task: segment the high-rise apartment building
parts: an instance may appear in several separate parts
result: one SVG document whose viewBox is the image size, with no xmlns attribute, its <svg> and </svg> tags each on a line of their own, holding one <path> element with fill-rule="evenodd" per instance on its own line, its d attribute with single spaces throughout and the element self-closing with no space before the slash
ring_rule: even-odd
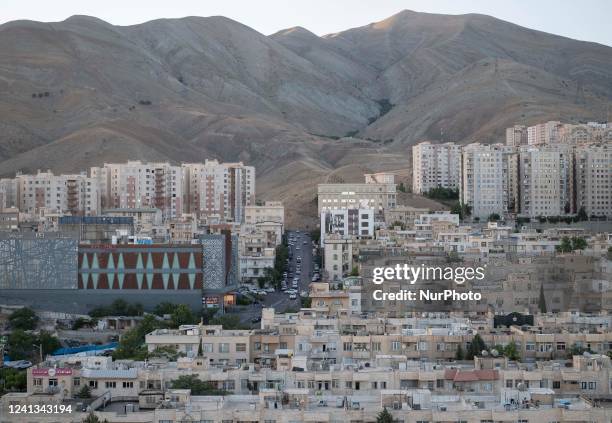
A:
<svg viewBox="0 0 612 423">
<path fill-rule="evenodd" d="M 24 213 L 35 214 L 43 210 L 53 213 L 80 215 L 96 215 L 100 210 L 100 195 L 97 179 L 88 177 L 84 174 L 64 175 L 54 175 L 51 171 L 43 172 L 39 171 L 34 175 L 17 174 L 15 180 L 17 191 L 16 200 L 19 210 Z"/>
<path fill-rule="evenodd" d="M 182 168 L 185 176 L 185 182 L 183 190 L 187 206 L 187 211 L 201 217 L 218 216 L 226 221 L 243 222 L 246 207 L 255 204 L 255 168 L 251 166 L 245 166 L 242 162 L 234 163 L 220 163 L 216 160 L 207 160 L 203 163 L 182 164 Z"/>
<path fill-rule="evenodd" d="M 430 142 L 422 142 L 412 147 L 413 159 L 413 192 L 420 194 L 426 193 L 432 189 L 440 187 L 455 189 L 459 188 L 461 171 L 461 147 L 453 143 L 433 144 Z"/>
<path fill-rule="evenodd" d="M 507 155 L 513 153 L 501 144 L 493 145 L 486 145 L 475 143 L 464 147 L 461 160 L 462 176 L 460 195 L 461 202 L 471 208 L 471 216 L 483 219 L 494 213 L 502 215 L 508 211 L 508 164 Z"/>
<path fill-rule="evenodd" d="M 549 122 L 540 123 L 527 128 L 527 145 L 535 145 L 554 144 L 559 143 L 561 138 L 560 133 L 563 126 L 560 121 L 547 121 Z"/>
<path fill-rule="evenodd" d="M 601 145 L 577 146 L 575 152 L 575 175 L 576 197 L 576 211 L 579 211 L 583 207 L 588 216 L 612 216 L 612 144 Z"/>
<path fill-rule="evenodd" d="M 560 185 L 562 171 L 560 153 L 557 149 L 535 148 L 523 148 L 520 153 L 519 183 L 520 195 L 520 214 L 528 217 L 545 216 L 558 216 L 563 213 L 565 204 L 562 203 L 561 184 Z"/>
<path fill-rule="evenodd" d="M 164 219 L 176 218 L 184 212 L 182 195 L 183 179 L 183 169 L 179 166 L 174 166 L 166 162 L 158 163 L 144 163 L 140 161 L 129 161 L 125 163 L 105 163 L 103 167 L 91 167 L 91 178 L 97 180 L 101 189 L 103 208 L 156 208 L 161 210 Z"/>
<path fill-rule="evenodd" d="M 526 126 L 520 125 L 514 125 L 514 126 L 506 129 L 506 145 L 510 146 L 515 147 L 528 144 L 528 131 Z"/>
</svg>

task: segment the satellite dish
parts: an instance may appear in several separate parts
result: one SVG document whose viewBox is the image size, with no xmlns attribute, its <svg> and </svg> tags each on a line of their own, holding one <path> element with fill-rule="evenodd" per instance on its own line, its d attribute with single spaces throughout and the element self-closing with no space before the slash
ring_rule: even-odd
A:
<svg viewBox="0 0 612 423">
<path fill-rule="evenodd" d="M 487 354 L 489 354 L 487 350 L 482 350 L 481 353 L 482 356 L 485 357 L 489 355 Z"/>
<path fill-rule="evenodd" d="M 493 357 L 498 357 L 499 353 L 496 349 L 492 349 L 491 352 L 490 352 Z"/>
<path fill-rule="evenodd" d="M 520 383 L 517 385 L 517 389 L 522 392 L 526 391 L 527 389 L 525 384 L 524 383 Z"/>
</svg>

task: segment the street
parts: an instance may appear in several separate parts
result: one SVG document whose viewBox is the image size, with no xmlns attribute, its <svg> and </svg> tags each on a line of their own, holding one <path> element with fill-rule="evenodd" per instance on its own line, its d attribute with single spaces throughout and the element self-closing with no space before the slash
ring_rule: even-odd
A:
<svg viewBox="0 0 612 423">
<path fill-rule="evenodd" d="M 288 309 L 299 310 L 301 305 L 300 298 L 300 293 L 304 291 L 308 292 L 309 285 L 313 274 L 313 266 L 312 243 L 310 234 L 302 231 L 287 231 L 287 239 L 294 239 L 294 242 L 288 246 L 290 251 L 290 262 L 286 271 L 293 276 L 287 278 L 287 285 L 291 289 L 291 283 L 296 274 L 296 268 L 298 261 L 298 257 L 301 258 L 301 273 L 299 278 L 297 299 L 289 300 L 289 294 L 281 291 L 277 291 L 273 293 L 269 293 L 264 297 L 263 304 L 255 304 L 239 309 L 241 322 L 251 324 L 252 320 L 261 316 L 261 309 L 264 307 L 272 307 L 278 312 L 283 312 Z M 257 322 L 252 326 L 258 326 Z"/>
</svg>

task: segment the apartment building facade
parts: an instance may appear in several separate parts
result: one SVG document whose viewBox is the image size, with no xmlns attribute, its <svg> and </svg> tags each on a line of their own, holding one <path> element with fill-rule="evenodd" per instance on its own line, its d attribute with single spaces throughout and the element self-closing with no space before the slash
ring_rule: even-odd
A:
<svg viewBox="0 0 612 423">
<path fill-rule="evenodd" d="M 30 215 L 36 215 L 42 212 L 77 215 L 95 215 L 100 212 L 101 198 L 97 181 L 93 178 L 88 178 L 85 174 L 63 175 L 54 175 L 51 171 L 44 172 L 38 171 L 36 175 L 17 174 L 14 185 L 6 183 L 4 193 L 9 202 L 15 200 L 20 211 Z M 17 188 L 16 197 L 11 190 Z"/>
<path fill-rule="evenodd" d="M 431 189 L 439 187 L 453 189 L 458 189 L 460 184 L 461 174 L 461 146 L 454 143 L 433 144 L 430 142 L 422 142 L 412 147 L 413 173 L 413 193 L 422 194 L 429 192 Z"/>
<path fill-rule="evenodd" d="M 166 162 L 156 163 L 146 163 L 139 161 L 129 161 L 125 163 L 106 163 L 101 167 L 91 167 L 90 172 L 91 178 L 97 180 L 101 191 L 102 205 L 104 209 L 149 208 L 156 208 L 161 210 L 164 219 L 171 219 L 180 216 L 184 211 L 182 194 L 183 180 L 183 169 L 179 166 L 175 166 Z"/>
<path fill-rule="evenodd" d="M 508 179 L 508 162 L 506 157 L 508 150 L 501 145 L 485 145 L 476 143 L 467 145 L 463 148 L 461 164 L 461 176 L 460 198 L 462 203 L 470 207 L 472 216 L 484 219 L 494 213 L 502 215 L 508 210 L 508 197 L 507 193 Z"/>
<path fill-rule="evenodd" d="M 246 207 L 255 205 L 255 169 L 251 166 L 245 166 L 242 162 L 234 163 L 220 163 L 216 160 L 207 160 L 203 163 L 190 163 L 181 165 L 185 175 L 184 193 L 187 211 L 201 218 L 217 216 L 226 221 L 241 223 L 245 218 Z"/>
<path fill-rule="evenodd" d="M 575 175 L 576 197 L 576 210 L 578 211 L 583 208 L 588 216 L 601 216 L 612 217 L 612 144 L 604 144 L 602 145 L 578 146 L 575 151 Z"/>
</svg>

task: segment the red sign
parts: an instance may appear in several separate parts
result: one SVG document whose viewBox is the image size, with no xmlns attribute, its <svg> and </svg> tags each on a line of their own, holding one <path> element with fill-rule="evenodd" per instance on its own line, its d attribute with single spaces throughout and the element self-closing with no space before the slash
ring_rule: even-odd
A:
<svg viewBox="0 0 612 423">
<path fill-rule="evenodd" d="M 51 377 L 60 376 L 68 376 L 72 375 L 72 368 L 32 368 L 32 376 L 47 376 Z"/>
</svg>

